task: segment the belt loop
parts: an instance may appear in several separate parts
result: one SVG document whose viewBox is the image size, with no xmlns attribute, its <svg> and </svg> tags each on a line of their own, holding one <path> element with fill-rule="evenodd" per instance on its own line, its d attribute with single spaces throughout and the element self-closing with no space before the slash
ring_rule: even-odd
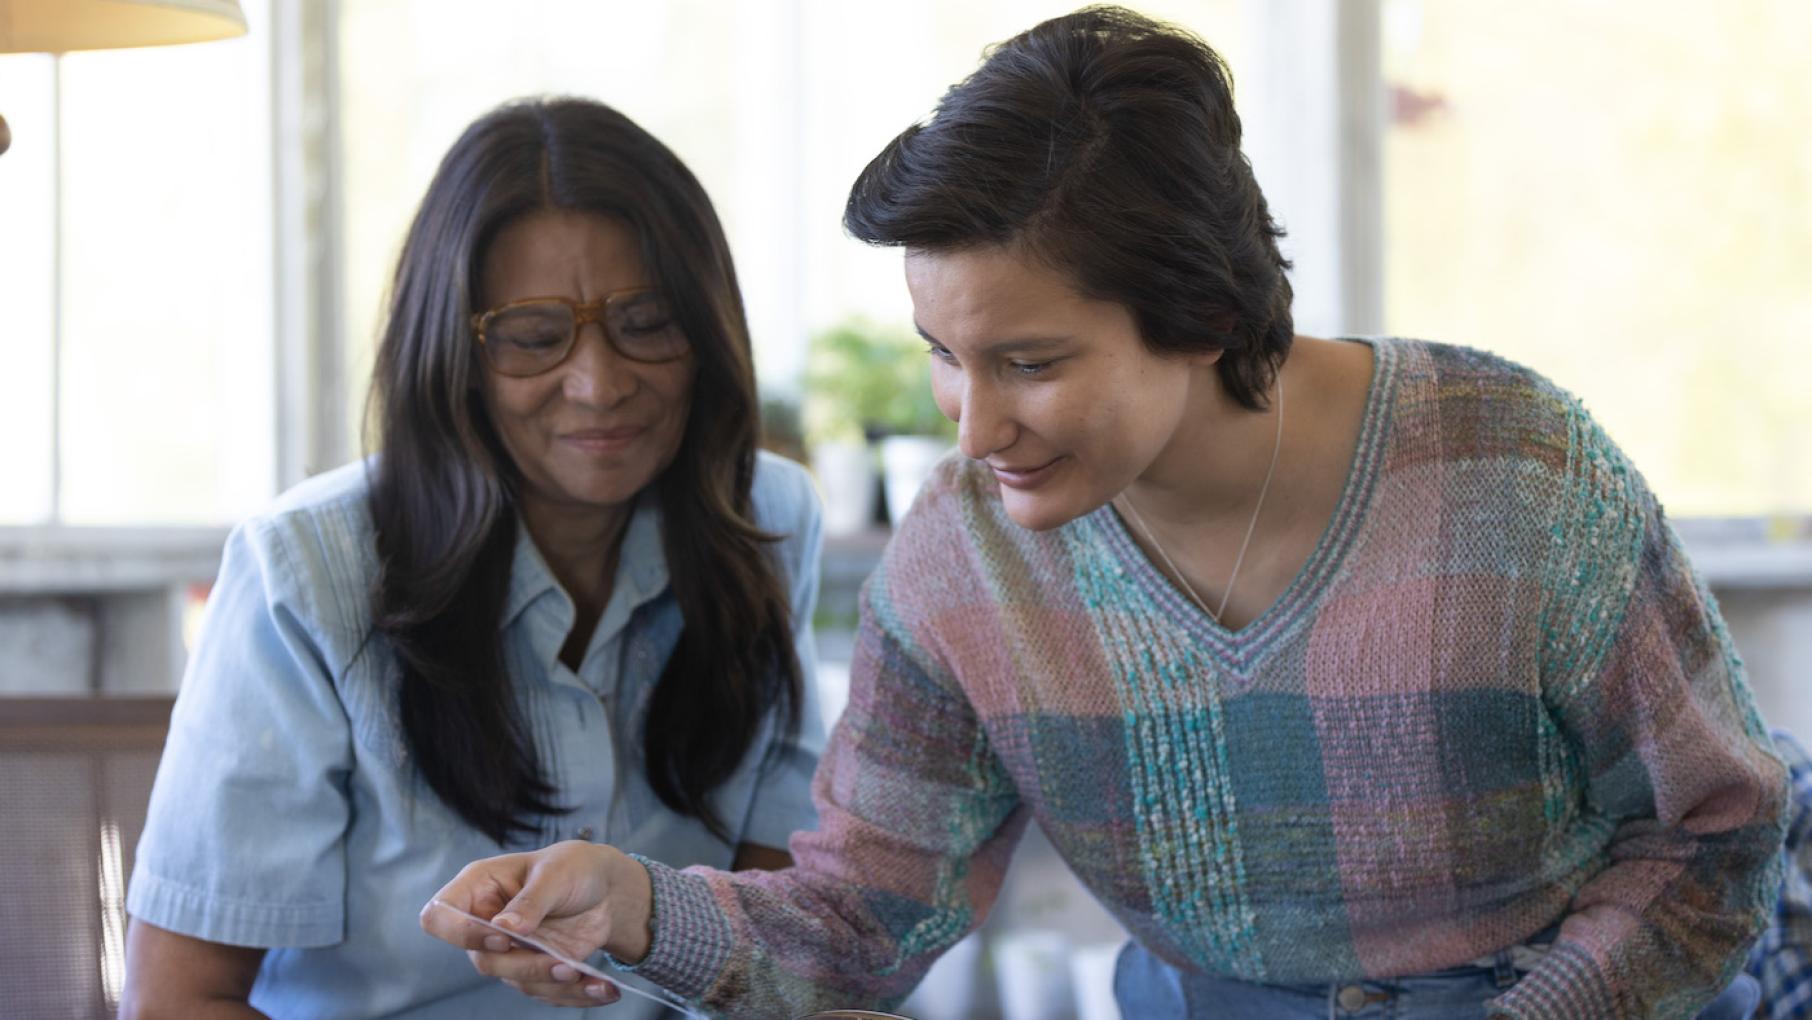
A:
<svg viewBox="0 0 1812 1020">
<path fill-rule="evenodd" d="M 1508 988 L 1516 982 L 1517 977 L 1513 964 L 1513 956 L 1509 949 L 1497 951 L 1493 959 L 1493 978 L 1497 988 L 1501 990 Z"/>
</svg>

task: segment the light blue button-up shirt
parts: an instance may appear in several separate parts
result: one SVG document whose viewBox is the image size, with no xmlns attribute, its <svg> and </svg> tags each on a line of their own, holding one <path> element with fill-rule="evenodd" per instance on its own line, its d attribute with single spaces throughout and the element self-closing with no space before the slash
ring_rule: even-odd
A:
<svg viewBox="0 0 1812 1020">
<path fill-rule="evenodd" d="M 715 807 L 736 835 L 730 844 L 664 807 L 643 776 L 640 736 L 646 705 L 682 626 L 661 544 L 661 520 L 652 500 L 639 500 L 626 529 L 612 594 L 576 674 L 558 660 L 575 611 L 525 531 L 519 531 L 501 626 L 504 656 L 544 772 L 571 813 L 538 819 L 543 831 L 503 848 L 463 823 L 418 778 L 407 759 L 394 704 L 396 661 L 381 638 L 371 638 L 369 590 L 377 569 L 364 466 L 357 463 L 311 480 L 282 497 L 272 511 L 233 530 L 176 706 L 128 890 L 131 915 L 163 929 L 222 943 L 268 948 L 251 1004 L 277 1017 L 484 1017 L 550 1014 L 644 1020 L 660 1010 L 631 996 L 604 1010 L 553 1011 L 474 971 L 462 952 L 421 932 L 416 915 L 434 893 L 472 860 L 567 838 L 592 838 L 672 864 L 729 867 L 737 841 L 784 848 L 791 832 L 816 826 L 808 786 L 823 741 L 810 622 L 816 599 L 821 538 L 818 504 L 806 472 L 788 460 L 762 454 L 752 496 L 757 525 L 785 537 L 775 548 L 791 600 L 805 699 L 800 734 L 789 740 L 771 716 L 738 770 L 714 793 Z"/>
</svg>

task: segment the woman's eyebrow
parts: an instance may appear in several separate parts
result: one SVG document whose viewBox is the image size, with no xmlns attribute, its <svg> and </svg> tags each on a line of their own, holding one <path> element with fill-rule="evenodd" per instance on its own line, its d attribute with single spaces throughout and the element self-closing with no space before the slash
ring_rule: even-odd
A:
<svg viewBox="0 0 1812 1020">
<path fill-rule="evenodd" d="M 1070 342 L 1071 338 L 1066 336 L 1034 336 L 1030 337 L 1010 338 L 993 340 L 977 345 L 976 354 L 997 354 L 1008 351 L 1028 353 L 1043 353 L 1057 349 Z M 928 343 L 943 346 L 943 344 L 915 322 L 914 328 L 918 335 Z"/>
</svg>

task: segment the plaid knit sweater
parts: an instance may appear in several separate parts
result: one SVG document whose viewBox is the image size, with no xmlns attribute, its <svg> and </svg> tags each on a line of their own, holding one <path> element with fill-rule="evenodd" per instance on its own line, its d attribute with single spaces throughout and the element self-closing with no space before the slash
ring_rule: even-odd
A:
<svg viewBox="0 0 1812 1020">
<path fill-rule="evenodd" d="M 1109 507 L 1042 534 L 1012 524 L 984 467 L 952 458 L 935 473 L 865 589 L 850 699 L 814 781 L 820 829 L 793 837 L 794 869 L 776 873 L 678 872 L 653 863 L 655 943 L 638 971 L 710 1010 L 755 1018 L 902 1000 L 935 957 L 983 919 L 1025 824 L 1035 817 L 1070 867 L 1143 945 L 1173 965 L 1256 982 L 1331 982 L 1439 971 L 1513 944 L 1565 918 L 1554 950 L 1494 1006 L 1514 1018 L 1690 1017 L 1733 977 L 1778 888 L 1786 783 L 1717 610 L 1641 478 L 1575 401 L 1536 374 L 1479 351 L 1381 339 L 1355 461 L 1338 508 L 1301 572 L 1272 608 L 1231 634 L 1202 613 L 1147 560 Z"/>
</svg>

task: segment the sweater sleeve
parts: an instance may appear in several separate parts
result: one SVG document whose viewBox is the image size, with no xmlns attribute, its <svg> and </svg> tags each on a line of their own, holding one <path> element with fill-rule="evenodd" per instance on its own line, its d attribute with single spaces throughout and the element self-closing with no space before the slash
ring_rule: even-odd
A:
<svg viewBox="0 0 1812 1020">
<path fill-rule="evenodd" d="M 924 632 L 903 621 L 891 597 L 889 574 L 900 538 L 864 591 L 848 706 L 836 726 L 812 786 L 820 828 L 791 838 L 795 866 L 784 871 L 727 873 L 696 867 L 681 872 L 646 860 L 654 891 L 653 945 L 635 971 L 711 1012 L 737 1017 L 793 1016 L 831 1007 L 885 1008 L 904 999 L 938 955 L 978 925 L 992 904 L 1027 817 L 1016 789 L 993 753 L 977 714 L 955 680 L 920 640 Z"/>
<path fill-rule="evenodd" d="M 1561 733 L 1570 767 L 1582 779 L 1583 801 L 1558 807 L 1608 831 L 1601 868 L 1577 890 L 1553 948 L 1542 963 L 1495 1002 L 1494 1010 L 1518 1020 L 1693 1017 L 1737 974 L 1749 942 L 1765 923 L 1778 883 L 1786 788 L 1784 768 L 1773 753 L 1731 640 L 1710 594 L 1692 570 L 1680 542 L 1638 473 L 1576 403 L 1568 412 L 1568 460 L 1541 615 L 1543 697 Z"/>
</svg>

